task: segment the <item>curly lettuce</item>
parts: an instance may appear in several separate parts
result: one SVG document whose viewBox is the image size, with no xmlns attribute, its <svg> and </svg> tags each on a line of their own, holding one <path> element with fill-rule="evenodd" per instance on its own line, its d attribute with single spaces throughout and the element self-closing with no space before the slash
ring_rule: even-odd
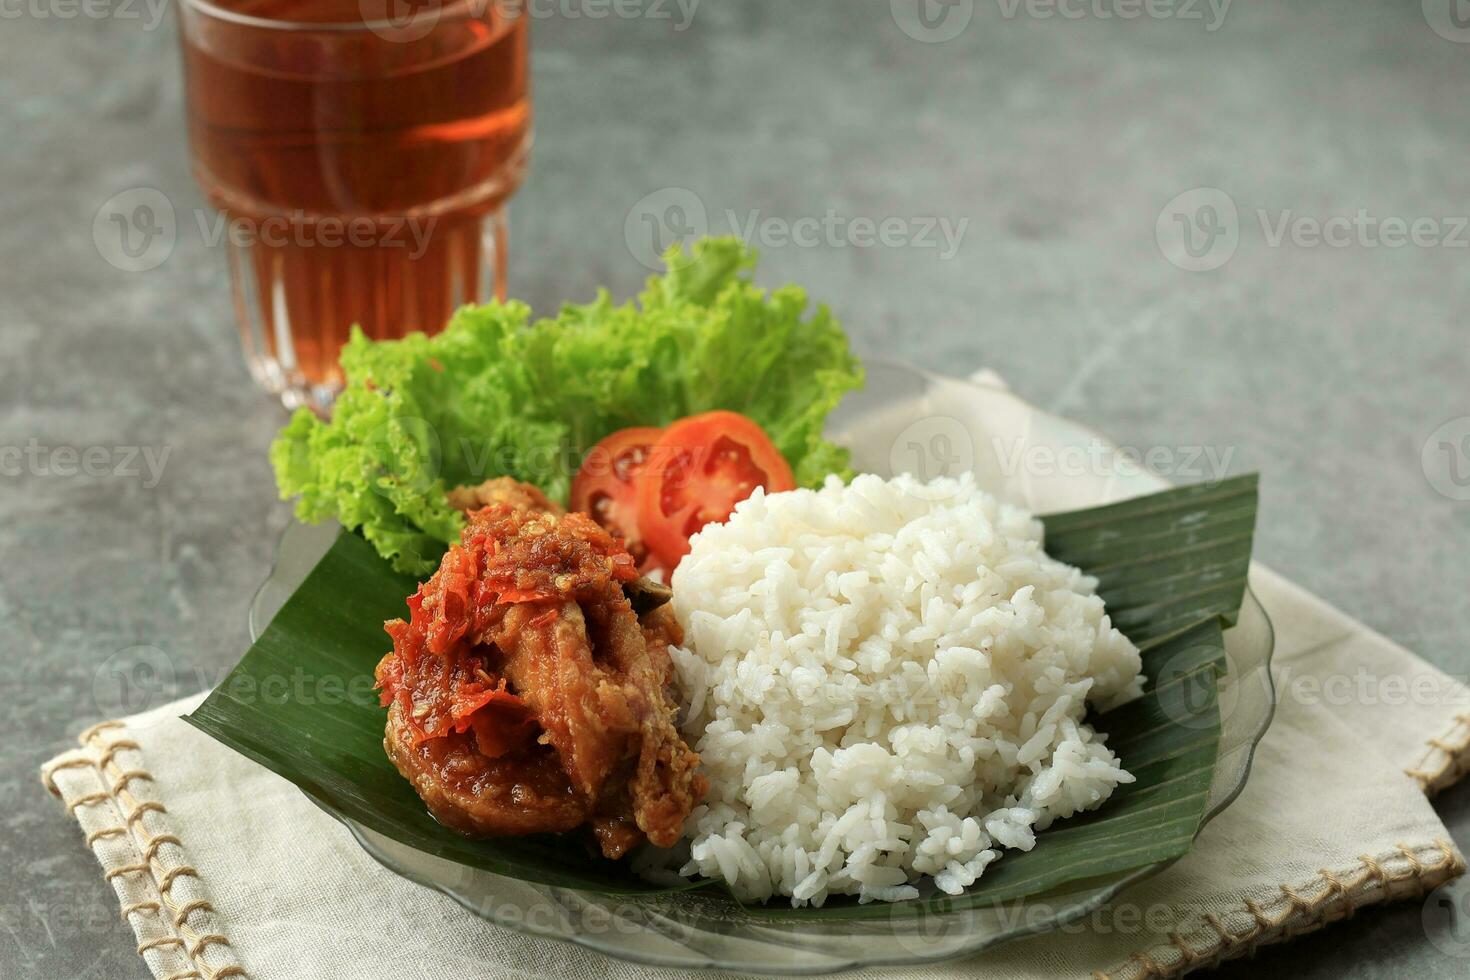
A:
<svg viewBox="0 0 1470 980">
<path fill-rule="evenodd" d="M 791 284 L 768 292 L 749 281 L 757 255 L 736 238 L 697 241 L 688 253 L 676 247 L 665 256 L 666 273 L 651 278 L 636 302 L 615 303 L 604 289 L 591 303 L 565 306 L 555 318 L 532 322 L 530 308 L 519 302 L 497 302 L 461 309 L 441 334 L 374 342 L 355 329 L 340 358 L 347 382 L 329 422 L 304 409 L 294 414 L 269 451 L 283 500 L 296 497 L 297 518 L 310 523 L 333 518 L 362 533 L 401 573 L 429 573 L 463 526 L 463 518 L 446 503 L 446 489 L 504 475 L 535 484 L 554 499 L 566 501 L 572 477 L 589 447 L 610 433 L 628 426 L 663 426 L 687 415 L 715 409 L 737 410 L 760 423 L 791 465 L 798 483 L 814 487 L 829 473 L 847 473 L 848 454 L 822 437 L 825 420 L 846 393 L 862 385 L 863 372 L 838 321 L 821 304 L 809 313 L 806 291 Z"/>
</svg>

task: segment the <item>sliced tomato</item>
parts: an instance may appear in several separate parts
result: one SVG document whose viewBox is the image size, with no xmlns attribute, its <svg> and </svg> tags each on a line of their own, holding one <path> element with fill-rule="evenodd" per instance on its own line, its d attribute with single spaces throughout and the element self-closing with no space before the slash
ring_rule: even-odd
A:
<svg viewBox="0 0 1470 980">
<path fill-rule="evenodd" d="M 772 493 L 796 488 L 790 466 L 760 426 L 748 417 L 731 411 L 715 411 L 685 418 L 668 427 L 652 448 L 647 461 L 636 476 L 639 528 L 644 544 L 665 567 L 672 570 L 690 549 L 689 538 L 710 522 L 724 522 L 737 504 L 761 486 Z"/>
<path fill-rule="evenodd" d="M 652 447 L 664 431 L 651 427 L 635 427 L 618 431 L 602 440 L 587 453 L 572 483 L 570 509 L 589 514 L 598 524 L 621 538 L 641 569 L 648 564 L 648 551 L 642 540 L 637 513 L 636 475 L 648 459 Z"/>
</svg>

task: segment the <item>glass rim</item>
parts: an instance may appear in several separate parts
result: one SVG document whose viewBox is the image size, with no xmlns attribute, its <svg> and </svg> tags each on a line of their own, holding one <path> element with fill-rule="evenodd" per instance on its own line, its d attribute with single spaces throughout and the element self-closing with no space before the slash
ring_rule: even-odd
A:
<svg viewBox="0 0 1470 980">
<path fill-rule="evenodd" d="M 453 23 L 477 18 L 491 9 L 509 8 L 517 17 L 526 0 L 460 0 L 413 14 L 406 21 L 398 22 L 387 19 L 366 20 L 349 22 L 309 22 L 271 18 L 230 10 L 211 0 L 180 0 L 180 6 L 216 20 L 243 27 L 304 33 L 315 32 L 349 33 L 368 32 L 382 36 L 384 31 L 402 31 L 414 28 L 424 20 L 431 20 L 430 29 L 442 22 Z"/>
</svg>

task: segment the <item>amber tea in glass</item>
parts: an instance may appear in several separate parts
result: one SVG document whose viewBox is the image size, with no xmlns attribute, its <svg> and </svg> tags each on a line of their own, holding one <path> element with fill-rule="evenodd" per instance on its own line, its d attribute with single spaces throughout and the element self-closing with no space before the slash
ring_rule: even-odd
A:
<svg viewBox="0 0 1470 980">
<path fill-rule="evenodd" d="M 180 11 L 189 135 L 196 178 L 223 221 L 238 322 L 250 369 L 259 382 L 290 405 L 309 404 L 324 411 L 343 382 L 337 356 L 354 323 L 375 339 L 440 329 L 458 305 L 503 294 L 506 244 L 503 204 L 520 182 L 532 138 L 528 71 L 528 17 L 519 4 L 492 0 L 214 0 L 181 0 Z"/>
</svg>

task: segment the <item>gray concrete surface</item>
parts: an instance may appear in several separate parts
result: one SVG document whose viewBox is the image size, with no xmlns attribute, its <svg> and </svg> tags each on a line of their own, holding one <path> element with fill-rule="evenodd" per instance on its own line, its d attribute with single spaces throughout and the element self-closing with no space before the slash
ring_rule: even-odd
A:
<svg viewBox="0 0 1470 980">
<path fill-rule="evenodd" d="M 1454 674 L 1470 673 L 1469 504 L 1452 499 L 1470 465 L 1456 434 L 1426 473 L 1420 450 L 1442 424 L 1468 415 L 1470 253 L 1453 217 L 1470 214 L 1470 130 L 1464 110 L 1470 47 L 1416 2 L 1241 2 L 1217 16 L 1112 18 L 1110 1 L 1047 17 L 1048 6 L 961 0 L 936 30 L 964 28 L 943 44 L 908 37 L 884 0 L 704 0 L 683 32 L 658 19 L 542 19 L 534 25 L 538 141 L 530 179 L 513 204 L 512 291 L 544 310 L 606 284 L 625 294 L 646 274 L 625 242 L 625 220 L 646 196 L 674 186 L 694 192 L 715 231 L 751 216 L 968 220 L 958 248 L 783 244 L 763 225 L 766 282 L 798 281 L 834 306 L 862 346 L 956 373 L 990 365 L 1039 404 L 1089 420 L 1127 445 L 1231 449 L 1231 469 L 1266 473 L 1260 557 Z M 0 446 L 44 447 L 43 463 L 0 477 L 0 977 L 137 978 L 146 974 L 92 858 L 35 773 L 84 724 L 116 710 L 93 682 L 154 646 L 182 666 L 158 694 L 185 694 L 227 671 L 246 643 L 244 611 L 288 512 L 275 498 L 263 451 L 284 414 L 250 385 L 233 335 L 223 255 L 184 230 L 170 258 L 150 273 L 124 273 L 101 260 L 91 237 L 93 216 L 112 194 L 141 185 L 161 190 L 182 214 L 202 205 L 187 170 L 172 12 L 153 30 L 143 4 L 64 19 L 59 0 L 5 5 L 0 46 Z M 1370 913 L 1223 971 L 1224 976 L 1463 977 L 1470 968 L 1426 939 L 1419 902 Z M 1239 218 L 1212 224 L 1198 192 L 1181 204 L 1206 272 L 1181 270 L 1171 199 L 1200 186 L 1225 191 Z M 1470 790 L 1458 788 L 1437 804 L 1462 848 L 1470 848 Z M 107 473 L 69 476 L 56 447 L 104 447 Z M 1309 222 L 1365 213 L 1341 246 L 1313 244 Z M 140 461 L 129 476 L 124 446 L 170 451 L 156 486 Z M 1427 218 L 1418 244 L 1386 247 L 1394 222 Z M 1283 216 L 1296 235 L 1272 243 Z"/>
</svg>

